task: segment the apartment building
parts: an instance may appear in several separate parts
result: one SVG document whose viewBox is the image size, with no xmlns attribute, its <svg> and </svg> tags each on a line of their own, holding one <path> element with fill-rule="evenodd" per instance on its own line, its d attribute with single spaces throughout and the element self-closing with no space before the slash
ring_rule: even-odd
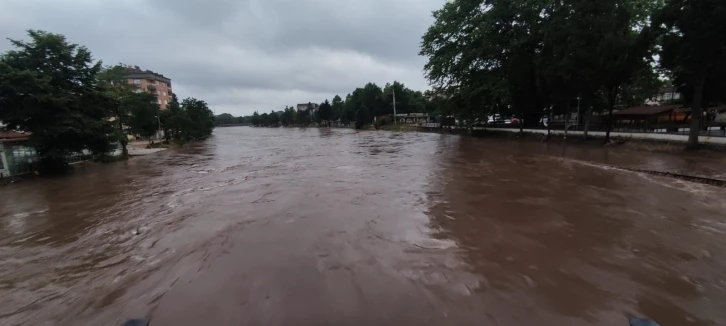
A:
<svg viewBox="0 0 726 326">
<path fill-rule="evenodd" d="M 142 70 L 137 66 L 129 66 L 125 68 L 126 78 L 129 84 L 134 84 L 136 87 L 136 92 L 140 92 L 144 91 L 149 92 L 157 96 L 158 103 L 161 109 L 166 109 L 172 98 L 172 90 L 171 79 L 165 77 L 161 74 L 148 70 Z"/>
</svg>

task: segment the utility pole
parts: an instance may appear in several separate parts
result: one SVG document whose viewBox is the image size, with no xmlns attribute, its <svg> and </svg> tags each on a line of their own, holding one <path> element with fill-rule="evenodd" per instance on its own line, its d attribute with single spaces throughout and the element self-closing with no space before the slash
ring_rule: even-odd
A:
<svg viewBox="0 0 726 326">
<path fill-rule="evenodd" d="M 394 119 L 394 124 L 397 124 L 396 106 L 395 93 L 395 88 L 392 87 L 393 93 L 393 101 Z"/>
</svg>

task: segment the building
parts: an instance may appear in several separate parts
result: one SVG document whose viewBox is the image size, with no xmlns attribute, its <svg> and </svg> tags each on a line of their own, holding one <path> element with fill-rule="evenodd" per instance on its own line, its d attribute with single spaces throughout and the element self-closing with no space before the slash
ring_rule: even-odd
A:
<svg viewBox="0 0 726 326">
<path fill-rule="evenodd" d="M 682 97 L 681 93 L 677 91 L 675 87 L 665 87 L 661 88 L 655 96 L 646 102 L 646 104 L 652 106 L 656 106 L 673 101 L 679 101 Z"/>
<path fill-rule="evenodd" d="M 665 105 L 661 106 L 653 106 L 633 107 L 617 111 L 613 113 L 615 121 L 615 129 L 628 130 L 656 131 L 657 132 L 661 131 L 665 132 L 668 129 L 673 129 L 680 125 L 688 123 L 690 115 L 689 110 L 682 109 L 680 105 Z"/>
<path fill-rule="evenodd" d="M 421 124 L 425 123 L 429 121 L 429 115 L 426 113 L 408 113 L 404 114 L 398 114 L 395 116 L 398 123 L 409 124 Z"/>
<path fill-rule="evenodd" d="M 319 105 L 315 103 L 304 103 L 302 104 L 297 104 L 297 111 L 298 113 L 302 112 L 306 112 L 309 108 L 309 104 L 312 105 L 312 109 L 310 113 L 311 117 L 312 116 L 316 113 L 319 108 Z"/>
<path fill-rule="evenodd" d="M 142 70 L 137 66 L 132 67 L 128 66 L 125 69 L 125 76 L 129 84 L 135 84 L 137 93 L 138 92 L 146 91 L 156 95 L 158 103 L 161 109 L 166 109 L 168 104 L 172 99 L 172 90 L 171 79 L 149 70 Z"/>
<path fill-rule="evenodd" d="M 30 134 L 26 133 L 10 131 L 0 132 L 0 178 L 24 174 L 32 172 L 37 160 L 37 155 L 34 148 L 28 145 Z"/>
</svg>

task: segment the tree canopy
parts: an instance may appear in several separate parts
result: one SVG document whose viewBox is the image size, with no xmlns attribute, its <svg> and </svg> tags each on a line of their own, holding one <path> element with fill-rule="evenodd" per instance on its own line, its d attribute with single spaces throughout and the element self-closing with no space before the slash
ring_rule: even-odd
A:
<svg viewBox="0 0 726 326">
<path fill-rule="evenodd" d="M 645 99 L 653 96 L 662 83 L 655 68 L 659 54 L 662 72 L 676 81 L 696 116 L 700 118 L 700 99 L 689 94 L 702 94 L 710 104 L 724 99 L 723 72 L 726 35 L 723 16 L 726 2 L 717 0 L 655 0 L 604 0 L 600 1 L 578 0 L 559 1 L 543 0 L 451 0 L 433 14 L 435 21 L 422 38 L 421 55 L 429 57 L 424 69 L 437 97 L 443 97 L 447 103 L 438 105 L 462 121 L 470 121 L 486 115 L 501 114 L 517 116 L 528 126 L 535 126 L 542 116 L 549 114 L 570 114 L 581 100 L 586 110 L 604 111 L 611 116 L 615 106 L 644 105 Z M 697 117 L 691 129 L 693 135 L 698 133 Z M 607 122 L 608 136 L 612 125 L 611 117 Z M 696 87 L 703 80 L 707 86 Z"/>
<path fill-rule="evenodd" d="M 65 155 L 86 150 L 96 153 L 104 153 L 112 150 L 114 138 L 112 126 L 109 122 L 113 102 L 96 78 L 101 70 L 101 61 L 94 62 L 91 53 L 87 48 L 68 42 L 63 35 L 32 30 L 28 30 L 29 41 L 9 40 L 14 48 L 0 56 L 0 119 L 11 129 L 26 131 L 31 133 L 30 140 L 43 161 L 50 166 L 63 166 L 62 159 Z"/>
<path fill-rule="evenodd" d="M 662 68 L 670 74 L 678 88 L 684 93 L 687 102 L 692 104 L 691 124 L 688 147 L 692 149 L 698 147 L 698 136 L 701 129 L 703 104 L 707 105 L 726 100 L 726 83 L 723 77 L 726 72 L 726 18 L 726 2 L 719 0 L 667 0 L 661 10 L 657 11 L 654 20 L 656 25 L 663 30 L 661 58 L 660 63 Z"/>
</svg>

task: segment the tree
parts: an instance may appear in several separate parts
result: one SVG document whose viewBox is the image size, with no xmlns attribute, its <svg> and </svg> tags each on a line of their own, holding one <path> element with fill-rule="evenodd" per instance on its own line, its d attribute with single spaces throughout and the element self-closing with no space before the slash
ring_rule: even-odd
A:
<svg viewBox="0 0 726 326">
<path fill-rule="evenodd" d="M 256 126 L 256 127 L 261 125 L 261 118 L 258 112 L 256 111 L 255 111 L 252 116 L 251 121 L 252 125 Z"/>
<path fill-rule="evenodd" d="M 665 31 L 662 39 L 661 66 L 672 74 L 677 83 L 683 82 L 684 86 L 693 90 L 687 99 L 691 106 L 691 123 L 687 148 L 696 149 L 699 145 L 698 138 L 701 130 L 702 108 L 704 103 L 708 104 L 709 99 L 704 97 L 708 88 L 706 82 L 714 80 L 723 80 L 723 74 L 726 70 L 726 6 L 726 2 L 719 0 L 667 0 L 663 8 L 654 15 L 655 25 Z M 722 90 L 712 93 L 719 93 L 724 94 Z"/>
<path fill-rule="evenodd" d="M 124 99 L 132 94 L 136 87 L 126 81 L 124 74 L 124 67 L 120 65 L 106 67 L 99 72 L 97 79 L 106 92 L 106 95 L 111 99 L 110 108 L 116 131 L 115 135 L 117 140 L 122 147 L 122 156 L 127 158 L 128 154 L 127 144 L 128 146 L 128 131 L 130 115 L 129 106 L 123 105 Z"/>
<path fill-rule="evenodd" d="M 312 118 L 311 114 L 313 110 L 313 106 L 312 103 L 308 103 L 307 108 L 306 110 L 301 110 L 297 112 L 296 123 L 299 126 L 307 126 L 311 124 L 313 116 Z"/>
<path fill-rule="evenodd" d="M 364 105 L 371 116 L 378 116 L 392 113 L 392 108 L 390 110 L 388 105 L 384 103 L 383 98 L 383 93 L 381 88 L 374 83 L 367 83 L 363 88 L 360 93 L 360 100 L 363 107 Z M 369 118 L 367 123 L 370 123 L 370 115 Z"/>
<path fill-rule="evenodd" d="M 606 12 L 611 14 L 593 18 L 602 24 L 596 25 L 604 29 L 603 35 L 596 34 L 596 37 L 602 37 L 597 48 L 601 54 L 596 62 L 595 74 L 604 91 L 608 105 L 608 122 L 605 142 L 609 141 L 613 123 L 613 110 L 621 91 L 625 86 L 634 85 L 636 77 L 648 78 L 648 74 L 653 72 L 651 66 L 656 36 L 650 24 L 649 14 L 657 3 L 649 0 L 627 1 L 608 0 L 603 2 Z M 601 13 L 595 12 L 596 16 Z"/>
<path fill-rule="evenodd" d="M 277 113 L 273 110 L 269 115 L 269 125 L 273 127 L 278 127 L 280 122 L 280 118 Z"/>
<path fill-rule="evenodd" d="M 238 118 L 228 113 L 223 113 L 221 114 L 216 116 L 215 119 L 215 125 L 225 125 L 234 124 L 238 123 Z"/>
<path fill-rule="evenodd" d="M 211 135 L 214 128 L 214 113 L 208 107 L 204 101 L 193 98 L 187 98 L 181 102 L 181 109 L 183 116 L 181 130 L 183 135 L 181 139 L 185 142 L 203 139 Z"/>
<path fill-rule="evenodd" d="M 63 35 L 49 33 L 42 31 L 28 30 L 30 41 L 10 40 L 15 49 L 7 52 L 0 57 L 0 120 L 6 124 L 7 128 L 31 132 L 30 140 L 41 158 L 42 165 L 48 172 L 58 172 L 68 167 L 63 158 L 68 154 L 88 150 L 94 153 L 104 153 L 112 150 L 114 137 L 113 127 L 109 121 L 114 100 L 108 96 L 96 78 L 101 69 L 101 62 L 94 63 L 90 51 L 85 47 L 69 43 Z"/>
<path fill-rule="evenodd" d="M 159 128 L 160 124 L 160 120 L 159 113 L 160 109 L 157 101 L 157 97 L 153 94 L 144 92 L 138 93 L 130 93 L 121 100 L 121 106 L 123 111 L 129 113 L 128 124 L 130 133 L 138 135 L 143 137 L 147 137 L 150 141 Z"/>
<path fill-rule="evenodd" d="M 167 110 L 163 110 L 161 113 L 161 119 L 166 141 L 168 144 L 173 139 L 180 140 L 182 127 L 185 123 L 186 117 L 185 113 L 182 109 L 177 97 L 176 94 L 172 93 L 172 99 L 167 106 Z"/>
<path fill-rule="evenodd" d="M 341 97 L 337 95 L 336 94 L 332 101 L 333 119 L 335 120 L 339 120 L 342 124 L 347 124 L 346 114 L 345 109 L 345 105 Z"/>
<path fill-rule="evenodd" d="M 355 125 L 356 129 L 362 129 L 367 125 L 371 124 L 371 119 L 369 110 L 367 106 L 363 105 L 355 112 Z"/>
<path fill-rule="evenodd" d="M 327 99 L 326 99 L 323 104 L 321 104 L 318 110 L 318 116 L 320 120 L 326 122 L 327 126 L 329 127 L 332 120 L 334 114 L 333 109 L 331 105 Z"/>
<path fill-rule="evenodd" d="M 622 88 L 632 83 L 638 71 L 647 67 L 652 58 L 654 36 L 647 15 L 656 4 L 657 0 L 604 0 L 595 2 L 588 0 L 549 1 L 542 0 L 451 0 L 434 13 L 435 21 L 423 37 L 421 54 L 429 58 L 425 66 L 426 76 L 439 94 L 445 99 L 445 111 L 467 121 L 495 114 L 506 116 L 517 116 L 525 122 L 520 126 L 535 126 L 543 114 L 562 114 L 569 117 L 580 97 L 589 107 L 601 93 L 607 100 L 609 112 L 613 108 Z"/>
<path fill-rule="evenodd" d="M 281 117 L 281 124 L 284 126 L 290 126 L 295 124 L 296 118 L 296 112 L 294 108 L 290 107 L 286 107 Z"/>
</svg>

